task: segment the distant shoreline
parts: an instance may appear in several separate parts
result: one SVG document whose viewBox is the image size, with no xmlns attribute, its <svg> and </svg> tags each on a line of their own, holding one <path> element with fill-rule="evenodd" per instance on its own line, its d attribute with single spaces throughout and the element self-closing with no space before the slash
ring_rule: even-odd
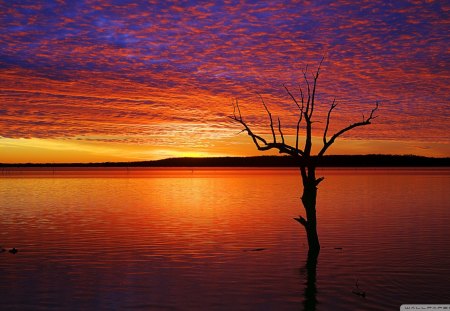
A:
<svg viewBox="0 0 450 311">
<path fill-rule="evenodd" d="M 97 167 L 298 167 L 298 161 L 292 157 L 282 156 L 256 156 L 252 157 L 218 157 L 196 158 L 173 158 L 151 161 L 121 162 L 74 163 L 0 163 L 0 167 L 6 168 L 21 167 L 78 167 L 82 168 Z M 436 158 L 408 155 L 330 155 L 322 158 L 317 167 L 450 167 L 450 157 L 440 158 Z"/>
</svg>

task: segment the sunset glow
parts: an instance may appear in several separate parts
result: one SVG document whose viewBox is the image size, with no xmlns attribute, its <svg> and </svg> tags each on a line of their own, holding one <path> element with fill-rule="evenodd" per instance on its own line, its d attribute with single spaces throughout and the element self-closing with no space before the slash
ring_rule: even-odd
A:
<svg viewBox="0 0 450 311">
<path fill-rule="evenodd" d="M 257 94 L 261 94 L 274 115 L 279 116 L 290 141 L 295 131 L 296 107 L 282 87 L 285 83 L 296 95 L 303 70 L 308 65 L 310 75 L 315 70 L 322 56 L 326 56 L 319 81 L 316 121 L 316 146 L 320 145 L 324 119 L 334 97 L 339 104 L 332 117 L 330 133 L 366 116 L 378 100 L 381 105 L 373 124 L 347 134 L 331 148 L 331 154 L 355 154 L 378 153 L 450 156 L 450 82 L 448 21 L 450 6 L 443 1 L 270 1 L 223 1 L 217 2 L 183 1 L 0 1 L 0 162 L 91 162 L 148 160 L 184 156 L 242 156 L 259 154 L 241 128 L 227 117 L 233 113 L 232 100 L 239 100 L 243 116 L 259 134 L 269 134 L 268 120 Z"/>
</svg>

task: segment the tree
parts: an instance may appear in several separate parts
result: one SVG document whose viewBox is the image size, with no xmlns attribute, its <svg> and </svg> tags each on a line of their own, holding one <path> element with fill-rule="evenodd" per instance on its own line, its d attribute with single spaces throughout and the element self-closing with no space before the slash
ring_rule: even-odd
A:
<svg viewBox="0 0 450 311">
<path fill-rule="evenodd" d="M 324 177 L 316 178 L 316 167 L 325 153 L 338 137 L 355 128 L 371 124 L 371 121 L 377 117 L 373 114 L 378 110 L 378 101 L 367 118 L 363 115 L 362 121 L 353 123 L 335 133 L 330 137 L 327 136 L 332 112 L 337 106 L 336 100 L 334 99 L 328 111 L 326 122 L 322 137 L 323 145 L 316 156 L 311 154 L 312 148 L 312 127 L 317 85 L 323 57 L 316 71 L 312 76 L 313 80 L 311 84 L 307 76 L 307 67 L 303 72 L 303 76 L 306 87 L 306 93 L 300 86 L 300 99 L 297 99 L 287 87 L 283 85 L 287 93 L 296 105 L 299 111 L 296 126 L 295 146 L 287 145 L 282 129 L 280 120 L 278 117 L 277 124 L 279 135 L 277 135 L 274 126 L 272 115 L 264 101 L 261 95 L 258 94 L 270 121 L 270 128 L 272 136 L 272 141 L 267 140 L 261 136 L 254 133 L 243 119 L 237 99 L 233 104 L 234 109 L 233 114 L 230 118 L 234 121 L 240 123 L 243 127 L 243 132 L 247 132 L 258 150 L 265 151 L 273 149 L 277 150 L 282 154 L 286 154 L 298 159 L 298 165 L 300 169 L 303 186 L 303 193 L 301 199 L 307 217 L 300 216 L 294 219 L 297 221 L 305 228 L 306 232 L 309 250 L 309 254 L 318 254 L 320 250 L 320 245 L 317 230 L 316 207 L 316 202 L 318 186 Z M 304 144 L 303 148 L 299 147 L 300 127 L 303 120 L 305 124 Z"/>
</svg>

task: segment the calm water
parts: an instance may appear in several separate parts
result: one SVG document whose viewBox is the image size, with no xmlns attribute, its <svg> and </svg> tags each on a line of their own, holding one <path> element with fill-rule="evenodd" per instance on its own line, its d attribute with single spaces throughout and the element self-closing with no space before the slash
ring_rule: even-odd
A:
<svg viewBox="0 0 450 311">
<path fill-rule="evenodd" d="M 0 253 L 0 303 L 3 310 L 301 310 L 307 305 L 316 310 L 399 310 L 401 303 L 450 303 L 449 281 L 450 277 L 450 169 L 327 169 L 320 172 L 326 177 L 319 189 L 318 210 L 319 230 L 322 246 L 316 270 L 306 269 L 305 232 L 292 218 L 303 212 L 300 202 L 300 179 L 297 170 L 276 169 L 156 170 L 121 169 L 84 171 L 59 170 L 19 172 L 3 171 L 0 177 L 0 245 L 7 249 L 17 247 L 18 254 Z M 352 294 L 357 279 L 360 289 L 366 292 L 365 298 Z"/>
</svg>

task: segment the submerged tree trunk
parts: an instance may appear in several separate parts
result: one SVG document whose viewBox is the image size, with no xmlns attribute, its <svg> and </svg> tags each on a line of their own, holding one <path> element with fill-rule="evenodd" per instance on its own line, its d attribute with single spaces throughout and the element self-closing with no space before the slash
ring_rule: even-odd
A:
<svg viewBox="0 0 450 311">
<path fill-rule="evenodd" d="M 315 253 L 319 253 L 320 249 L 320 245 L 318 236 L 317 231 L 316 208 L 317 187 L 316 187 L 315 183 L 307 183 L 304 187 L 303 194 L 301 199 L 305 210 L 307 219 L 303 224 L 306 231 L 309 249 L 309 252 L 313 254 Z"/>
<path fill-rule="evenodd" d="M 293 218 L 304 226 L 307 236 L 308 245 L 309 249 L 309 254 L 312 256 L 317 256 L 320 250 L 320 245 L 317 230 L 316 205 L 317 191 L 317 186 L 322 178 L 317 180 L 315 176 L 316 165 L 309 165 L 307 166 L 301 166 L 300 168 L 303 184 L 303 193 L 301 199 L 304 208 L 306 213 L 306 219 L 300 216 L 299 218 Z"/>
</svg>

